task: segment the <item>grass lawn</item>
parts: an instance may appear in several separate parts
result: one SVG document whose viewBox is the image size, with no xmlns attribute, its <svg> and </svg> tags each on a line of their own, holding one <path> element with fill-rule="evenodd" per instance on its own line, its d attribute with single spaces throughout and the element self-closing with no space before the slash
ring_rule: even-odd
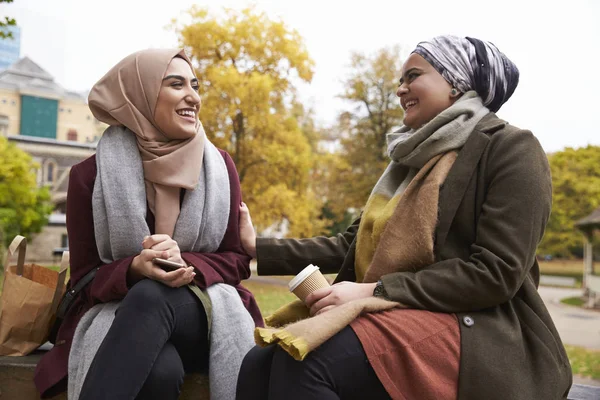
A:
<svg viewBox="0 0 600 400">
<path fill-rule="evenodd" d="M 245 281 L 241 284 L 253 293 L 264 317 L 265 317 L 271 314 L 281 306 L 298 298 L 289 291 L 286 286 L 282 286 L 250 281 Z"/>
<path fill-rule="evenodd" d="M 561 303 L 573 306 L 583 307 L 585 303 L 585 301 L 583 298 L 579 297 L 568 297 L 570 298 L 565 298 L 561 300 Z"/>
<path fill-rule="evenodd" d="M 561 260 L 543 261 L 539 261 L 540 270 L 541 274 L 569 277 L 575 278 L 579 284 L 582 282 L 583 270 L 583 260 L 579 259 L 575 260 Z M 596 262 L 594 265 L 595 274 L 600 275 L 600 263 Z"/>
<path fill-rule="evenodd" d="M 600 380 L 600 351 L 595 351 L 589 350 L 579 347 L 571 346 L 567 345 L 566 348 L 569 359 L 572 367 L 573 373 L 581 376 L 588 377 L 593 379 Z"/>
</svg>

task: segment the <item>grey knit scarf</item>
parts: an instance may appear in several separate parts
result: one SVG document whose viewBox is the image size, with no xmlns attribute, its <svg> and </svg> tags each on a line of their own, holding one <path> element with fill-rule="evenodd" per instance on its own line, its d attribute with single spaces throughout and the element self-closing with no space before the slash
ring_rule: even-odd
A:
<svg viewBox="0 0 600 400">
<path fill-rule="evenodd" d="M 96 242 L 101 259 L 106 263 L 138 253 L 142 250 L 141 244 L 143 237 L 150 234 L 146 221 L 147 206 L 142 163 L 134 134 L 122 126 L 111 126 L 104 133 L 98 145 L 96 156 L 97 173 L 92 200 Z M 198 187 L 191 191 L 186 191 L 173 236 L 182 251 L 203 252 L 213 252 L 217 250 L 224 236 L 229 218 L 230 202 L 230 189 L 228 172 L 223 158 L 216 147 L 205 138 L 202 172 Z M 254 322 L 242 302 L 235 288 L 225 284 L 216 284 L 206 290 L 212 304 L 210 339 L 209 372 L 212 400 L 226 400 L 234 398 L 238 372 L 245 354 L 254 344 L 253 334 Z M 69 358 L 69 400 L 77 400 L 90 365 L 114 318 L 114 313 L 119 304 L 114 302 L 95 306 L 85 314 L 76 329 Z"/>
<path fill-rule="evenodd" d="M 390 198 L 403 192 L 417 172 L 422 167 L 432 158 L 437 155 L 461 148 L 466 141 L 476 125 L 489 111 L 483 104 L 481 99 L 475 91 L 469 91 L 459 98 L 454 104 L 443 111 L 426 124 L 416 130 L 403 126 L 394 132 L 387 135 L 388 149 L 388 155 L 392 160 L 373 189 L 371 195 L 378 193 L 383 194 Z"/>
<path fill-rule="evenodd" d="M 475 126 L 489 111 L 483 104 L 481 99 L 475 91 L 469 91 L 459 98 L 454 104 L 443 111 L 426 124 L 416 130 L 403 126 L 387 136 L 388 146 L 388 154 L 392 160 L 402 165 L 416 168 L 420 168 L 434 156 L 463 146 Z"/>
<path fill-rule="evenodd" d="M 138 253 L 142 250 L 142 239 L 150 233 L 146 220 L 147 207 L 142 162 L 135 135 L 123 126 L 111 126 L 104 133 L 98 145 L 96 156 L 97 168 L 97 177 L 92 198 L 96 242 L 101 259 L 106 263 Z M 228 223 L 230 206 L 229 177 L 223 157 L 212 143 L 206 137 L 202 171 L 198 187 L 191 191 L 186 191 L 173 236 L 182 251 L 203 252 L 215 252 L 222 240 Z"/>
</svg>

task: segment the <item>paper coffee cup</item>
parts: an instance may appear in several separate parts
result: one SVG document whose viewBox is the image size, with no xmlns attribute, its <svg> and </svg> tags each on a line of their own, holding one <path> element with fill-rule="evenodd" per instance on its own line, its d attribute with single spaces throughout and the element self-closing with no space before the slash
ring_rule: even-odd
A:
<svg viewBox="0 0 600 400">
<path fill-rule="evenodd" d="M 304 302 L 307 296 L 314 291 L 318 289 L 330 286 L 329 282 L 324 277 L 317 266 L 310 264 L 305 268 L 289 282 L 288 286 L 291 292 L 293 293 Z"/>
</svg>

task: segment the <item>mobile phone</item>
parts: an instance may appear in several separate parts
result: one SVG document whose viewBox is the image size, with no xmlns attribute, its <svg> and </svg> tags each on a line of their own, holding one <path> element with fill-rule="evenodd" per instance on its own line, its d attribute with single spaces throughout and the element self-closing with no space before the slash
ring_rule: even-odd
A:
<svg viewBox="0 0 600 400">
<path fill-rule="evenodd" d="M 185 267 L 185 265 L 172 261 L 160 258 L 153 258 L 152 261 L 153 263 L 162 269 L 168 271 L 172 271 Z"/>
</svg>

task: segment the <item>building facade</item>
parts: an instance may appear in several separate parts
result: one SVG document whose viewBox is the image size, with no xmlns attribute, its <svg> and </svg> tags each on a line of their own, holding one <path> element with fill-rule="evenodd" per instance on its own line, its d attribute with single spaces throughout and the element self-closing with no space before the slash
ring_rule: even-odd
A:
<svg viewBox="0 0 600 400">
<path fill-rule="evenodd" d="M 0 135 L 23 135 L 71 142 L 86 143 L 96 142 L 106 126 L 94 118 L 88 106 L 84 95 L 62 88 L 51 75 L 28 57 L 23 57 L 0 73 Z"/>
<path fill-rule="evenodd" d="M 71 167 L 94 154 L 96 147 L 96 143 L 80 143 L 22 135 L 8 135 L 8 140 L 14 143 L 21 149 L 30 154 L 39 167 L 37 171 L 37 181 L 39 186 L 48 186 L 51 194 L 51 199 L 54 205 L 54 212 L 50 215 L 48 225 L 38 234 L 28 240 L 27 257 L 28 261 L 42 263 L 57 263 L 61 249 L 68 247 L 66 224 L 66 201 L 69 175 Z"/>
<path fill-rule="evenodd" d="M 32 60 L 24 57 L 0 72 L 0 134 L 31 155 L 38 165 L 37 176 L 38 186 L 49 186 L 55 211 L 50 215 L 49 222 L 42 232 L 29 239 L 27 259 L 32 262 L 51 264 L 59 262 L 60 249 L 68 247 L 66 224 L 66 199 L 70 168 L 95 153 L 97 140 L 106 126 L 95 119 L 88 108 L 85 96 L 65 89 L 55 82 L 53 77 Z"/>
</svg>

